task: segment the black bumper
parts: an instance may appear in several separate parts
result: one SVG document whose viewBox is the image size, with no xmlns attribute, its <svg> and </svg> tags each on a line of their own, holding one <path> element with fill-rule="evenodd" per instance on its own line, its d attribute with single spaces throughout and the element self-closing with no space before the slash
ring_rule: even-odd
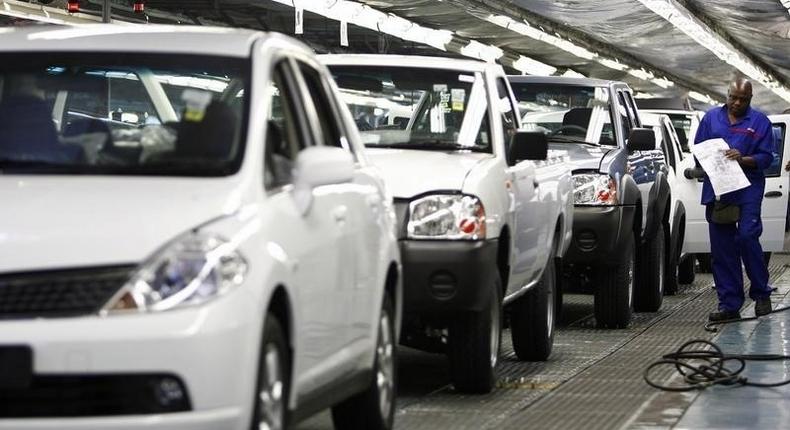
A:
<svg viewBox="0 0 790 430">
<path fill-rule="evenodd" d="M 573 237 L 572 242 L 563 260 L 570 264 L 596 264 L 611 265 L 616 263 L 625 250 L 629 239 L 633 239 L 633 229 L 635 212 L 635 206 L 630 205 L 626 206 L 606 206 L 602 207 L 588 206 L 578 206 L 574 207 L 573 224 Z"/>
<path fill-rule="evenodd" d="M 498 273 L 497 268 L 497 256 L 498 244 L 497 240 L 477 241 L 435 241 L 401 240 L 400 246 L 404 277 L 404 313 L 434 317 L 461 311 L 482 310 Z"/>
</svg>

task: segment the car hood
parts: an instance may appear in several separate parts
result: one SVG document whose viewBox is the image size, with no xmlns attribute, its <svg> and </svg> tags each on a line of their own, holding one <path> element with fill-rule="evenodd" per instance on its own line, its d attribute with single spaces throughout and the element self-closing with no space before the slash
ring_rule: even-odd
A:
<svg viewBox="0 0 790 430">
<path fill-rule="evenodd" d="M 490 154 L 471 152 L 451 152 L 405 149 L 382 149 L 368 148 L 367 155 L 370 161 L 380 169 L 394 198 L 409 198 L 427 192 L 437 190 L 462 190 L 464 181 L 468 174 L 480 161 L 494 157 Z"/>
<path fill-rule="evenodd" d="M 3 208 L 0 212 L 0 273 L 46 269 L 139 263 L 171 239 L 184 232 L 223 214 L 234 212 L 240 203 L 240 193 L 228 192 L 234 188 L 231 179 L 113 177 L 13 176 L 0 176 L 0 200 Z"/>
<path fill-rule="evenodd" d="M 583 170 L 592 170 L 599 171 L 603 158 L 614 148 L 610 147 L 600 147 L 589 145 L 570 143 L 550 143 L 550 148 L 554 149 L 567 151 L 568 159 L 572 171 Z"/>
</svg>

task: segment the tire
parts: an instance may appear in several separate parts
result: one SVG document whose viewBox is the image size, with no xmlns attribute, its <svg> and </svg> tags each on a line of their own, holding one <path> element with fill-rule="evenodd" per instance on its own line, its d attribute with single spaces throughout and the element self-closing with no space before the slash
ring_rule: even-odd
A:
<svg viewBox="0 0 790 430">
<path fill-rule="evenodd" d="M 260 353 L 259 358 L 258 375 L 254 400 L 253 417 L 250 429 L 255 430 L 262 428 L 268 428 L 274 430 L 279 430 L 287 428 L 287 401 L 290 390 L 290 353 L 284 332 L 280 323 L 273 315 L 267 314 L 265 319 Z"/>
<path fill-rule="evenodd" d="M 632 316 L 633 304 L 635 261 L 635 247 L 633 237 L 631 237 L 624 253 L 620 258 L 619 264 L 613 267 L 605 267 L 599 270 L 597 277 L 597 286 L 594 297 L 594 315 L 598 326 L 604 328 L 626 328 L 629 324 Z"/>
<path fill-rule="evenodd" d="M 637 278 L 639 282 L 634 295 L 634 310 L 640 312 L 655 312 L 659 310 L 662 304 L 667 270 L 665 240 L 664 228 L 663 224 L 659 224 L 654 238 L 643 245 L 637 264 Z"/>
<path fill-rule="evenodd" d="M 357 429 L 388 430 L 393 428 L 395 405 L 396 379 L 396 348 L 393 305 L 388 295 L 385 294 L 379 319 L 379 324 L 373 373 L 370 384 L 364 391 L 332 407 L 332 418 L 335 429 Z"/>
<path fill-rule="evenodd" d="M 457 315 L 450 325 L 448 348 L 451 379 L 456 389 L 461 392 L 482 394 L 490 392 L 493 388 L 496 381 L 496 369 L 501 341 L 502 305 L 502 290 L 500 277 L 496 276 L 489 287 L 489 296 L 483 311 L 475 312 L 469 312 Z"/>
<path fill-rule="evenodd" d="M 685 285 L 694 283 L 695 278 L 695 270 L 694 272 L 695 259 L 694 255 L 688 255 L 684 258 L 683 258 L 678 266 L 678 282 Z"/>
<path fill-rule="evenodd" d="M 552 255 L 547 263 L 539 283 L 513 304 L 511 315 L 511 336 L 515 354 L 520 360 L 533 361 L 546 361 L 551 354 L 554 338 L 556 298 L 556 284 L 555 261 Z"/>
<path fill-rule="evenodd" d="M 711 253 L 696 253 L 696 258 L 699 263 L 699 273 L 712 273 Z"/>
</svg>

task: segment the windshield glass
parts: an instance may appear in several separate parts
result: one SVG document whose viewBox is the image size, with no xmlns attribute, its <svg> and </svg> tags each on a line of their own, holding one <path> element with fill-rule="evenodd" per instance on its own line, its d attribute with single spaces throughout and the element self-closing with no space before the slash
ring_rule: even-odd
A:
<svg viewBox="0 0 790 430">
<path fill-rule="evenodd" d="M 515 96 L 519 103 L 519 110 L 522 117 L 522 127 L 527 130 L 544 132 L 549 136 L 549 140 L 555 142 L 586 143 L 596 145 L 616 145 L 615 133 L 611 124 L 609 106 L 609 94 L 607 88 L 535 83 L 511 83 Z"/>
<path fill-rule="evenodd" d="M 348 105 L 359 129 L 363 142 L 369 147 L 389 147 L 434 150 L 467 150 L 491 152 L 491 147 L 488 123 L 486 91 L 482 74 L 448 70 L 407 67 L 389 67 L 347 66 L 330 66 L 344 101 Z"/>
<path fill-rule="evenodd" d="M 238 170 L 243 152 L 241 136 L 245 126 L 247 74 L 248 62 L 235 58 L 171 55 L 57 53 L 0 55 L 0 173 L 15 173 L 219 176 L 230 174 Z"/>
</svg>

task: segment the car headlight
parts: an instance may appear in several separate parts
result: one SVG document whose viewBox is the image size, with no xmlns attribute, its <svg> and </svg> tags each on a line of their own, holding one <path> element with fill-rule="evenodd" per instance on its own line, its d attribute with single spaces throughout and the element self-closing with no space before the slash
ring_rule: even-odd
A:
<svg viewBox="0 0 790 430">
<path fill-rule="evenodd" d="M 409 214 L 407 228 L 407 237 L 415 239 L 466 239 L 471 240 L 484 239 L 486 234 L 486 221 L 484 207 L 477 197 L 465 195 L 449 195 L 431 195 L 412 201 L 409 205 Z"/>
<path fill-rule="evenodd" d="M 235 248 L 234 244 L 214 235 L 198 233 L 189 233 L 173 241 L 140 266 L 127 283 L 108 302 L 102 309 L 103 314 L 118 311 L 161 311 L 187 305 L 197 305 L 220 295 L 243 282 L 247 269 L 247 263 Z"/>
<path fill-rule="evenodd" d="M 574 190 L 574 204 L 585 205 L 613 205 L 617 203 L 617 188 L 615 180 L 611 176 L 604 174 L 573 174 Z"/>
</svg>

